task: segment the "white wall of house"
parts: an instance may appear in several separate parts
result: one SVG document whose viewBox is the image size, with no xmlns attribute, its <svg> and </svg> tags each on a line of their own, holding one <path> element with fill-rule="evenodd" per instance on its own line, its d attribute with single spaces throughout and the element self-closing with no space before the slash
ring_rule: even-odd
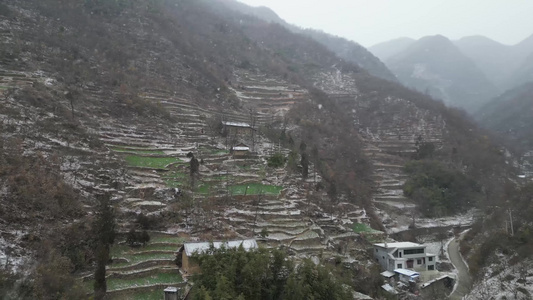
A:
<svg viewBox="0 0 533 300">
<path fill-rule="evenodd" d="M 395 249 L 374 246 L 374 257 L 384 270 L 393 271 L 396 269 L 407 268 L 429 270 L 436 270 L 436 257 L 433 255 L 428 255 L 425 251 L 425 246 L 420 244 L 420 247 L 410 247 L 406 249 L 398 248 L 397 251 L 392 251 Z M 389 253 L 393 256 L 392 259 Z"/>
</svg>

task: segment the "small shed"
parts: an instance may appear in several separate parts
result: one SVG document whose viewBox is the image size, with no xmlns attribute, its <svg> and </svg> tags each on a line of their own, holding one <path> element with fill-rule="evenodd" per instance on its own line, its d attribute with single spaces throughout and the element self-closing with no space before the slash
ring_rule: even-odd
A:
<svg viewBox="0 0 533 300">
<path fill-rule="evenodd" d="M 250 150 L 250 148 L 246 145 L 242 143 L 239 144 L 233 147 L 232 148 L 231 150 L 233 154 L 233 157 L 244 157 L 248 155 Z"/>
<path fill-rule="evenodd" d="M 181 296 L 180 289 L 176 287 L 167 287 L 164 291 L 165 296 L 164 299 L 167 300 L 181 300 Z"/>
<path fill-rule="evenodd" d="M 400 281 L 405 283 L 414 282 L 418 281 L 420 277 L 420 273 L 418 273 L 418 272 L 406 269 L 396 269 L 393 271 L 399 275 L 399 279 Z"/>
<path fill-rule="evenodd" d="M 385 278 L 386 282 L 392 285 L 394 284 L 394 280 L 395 272 L 385 271 L 379 274 L 381 275 Z"/>
</svg>

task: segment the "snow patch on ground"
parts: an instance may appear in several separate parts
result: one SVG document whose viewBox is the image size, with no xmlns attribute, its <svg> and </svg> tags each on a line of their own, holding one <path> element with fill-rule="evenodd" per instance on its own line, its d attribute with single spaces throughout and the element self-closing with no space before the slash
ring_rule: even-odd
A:
<svg viewBox="0 0 533 300">
<path fill-rule="evenodd" d="M 533 275 L 530 270 L 533 266 L 533 260 L 530 259 L 512 266 L 507 265 L 508 259 L 502 256 L 498 264 L 493 264 L 486 268 L 482 280 L 476 284 L 470 294 L 465 297 L 464 300 L 491 299 L 499 300 L 510 299 L 533 299 Z"/>
</svg>

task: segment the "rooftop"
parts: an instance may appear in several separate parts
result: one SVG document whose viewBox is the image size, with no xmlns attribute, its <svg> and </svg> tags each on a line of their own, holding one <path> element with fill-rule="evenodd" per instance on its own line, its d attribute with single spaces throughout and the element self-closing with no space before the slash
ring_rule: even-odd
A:
<svg viewBox="0 0 533 300">
<path fill-rule="evenodd" d="M 232 148 L 235 151 L 246 151 L 250 150 L 250 148 L 246 146 L 236 146 Z"/>
<path fill-rule="evenodd" d="M 396 242 L 392 243 L 378 243 L 373 245 L 376 246 L 389 249 L 398 248 L 418 248 L 423 247 L 425 248 L 426 246 L 422 244 L 420 244 L 409 242 Z"/>
<path fill-rule="evenodd" d="M 411 277 L 421 276 L 420 275 L 420 273 L 411 270 L 405 269 L 395 269 L 394 272 Z"/>
<path fill-rule="evenodd" d="M 251 125 L 247 123 L 241 122 L 229 122 L 223 121 L 222 124 L 226 126 L 240 127 L 251 128 Z"/>
<path fill-rule="evenodd" d="M 255 239 L 251 239 L 247 240 L 240 240 L 221 242 L 207 242 L 189 243 L 185 243 L 183 246 L 187 256 L 189 256 L 195 253 L 201 254 L 207 251 L 212 245 L 215 249 L 219 249 L 223 247 L 227 249 L 233 248 L 237 248 L 241 246 L 247 251 L 253 249 L 257 249 L 258 247 L 257 243 Z"/>
<path fill-rule="evenodd" d="M 383 276 L 387 278 L 393 277 L 395 274 L 393 272 L 387 271 L 383 271 L 385 272 L 379 273 Z"/>
</svg>

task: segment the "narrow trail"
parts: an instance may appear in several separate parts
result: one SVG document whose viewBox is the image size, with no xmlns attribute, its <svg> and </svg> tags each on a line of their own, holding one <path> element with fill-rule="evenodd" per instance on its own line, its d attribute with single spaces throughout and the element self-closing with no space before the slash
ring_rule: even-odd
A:
<svg viewBox="0 0 533 300">
<path fill-rule="evenodd" d="M 468 268 L 462 258 L 459 251 L 459 240 L 456 238 L 449 243 L 448 248 L 448 252 L 452 263 L 458 271 L 458 279 L 457 285 L 453 293 L 449 297 L 450 299 L 455 300 L 461 300 L 471 290 L 472 284 L 472 279 L 469 272 Z"/>
</svg>

